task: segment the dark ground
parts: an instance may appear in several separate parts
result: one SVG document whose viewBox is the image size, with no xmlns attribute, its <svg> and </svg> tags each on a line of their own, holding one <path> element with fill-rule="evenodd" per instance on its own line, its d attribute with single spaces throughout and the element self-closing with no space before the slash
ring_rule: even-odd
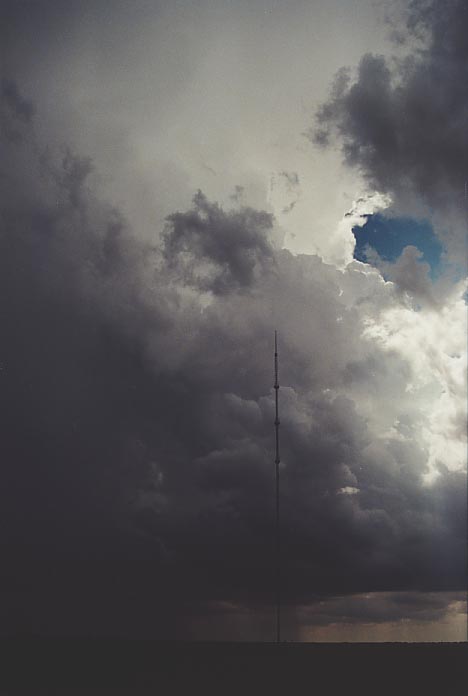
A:
<svg viewBox="0 0 468 696">
<path fill-rule="evenodd" d="M 468 693 L 468 643 L 434 644 L 348 644 L 192 643 L 110 640 L 16 640 L 0 641 L 0 696 L 19 694 L 77 695 L 122 694 L 135 696 L 150 694 L 247 694 L 294 693 L 318 696 L 337 693 L 408 694 L 415 696 L 420 693 L 458 694 Z"/>
</svg>

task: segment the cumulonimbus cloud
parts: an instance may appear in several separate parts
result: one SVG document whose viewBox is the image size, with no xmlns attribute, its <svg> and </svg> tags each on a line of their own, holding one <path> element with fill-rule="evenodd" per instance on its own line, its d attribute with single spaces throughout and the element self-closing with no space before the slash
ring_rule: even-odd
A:
<svg viewBox="0 0 468 696">
<path fill-rule="evenodd" d="M 430 315 L 422 314 L 420 332 L 409 333 L 411 349 L 393 342 L 395 323 L 412 311 L 378 272 L 354 261 L 342 271 L 314 256 L 295 256 L 275 244 L 273 219 L 266 213 L 240 207 L 226 211 L 198 192 L 190 210 L 170 215 L 161 243 L 141 243 L 119 211 L 96 198 L 88 182 L 92 163 L 65 150 L 60 157 L 46 152 L 15 105 L 25 103 L 15 87 L 2 101 L 4 118 L 27 129 L 20 139 L 3 137 L 1 145 L 7 185 L 2 206 L 0 300 L 3 319 L 1 421 L 5 482 L 0 494 L 7 523 L 1 531 L 9 572 L 3 587 L 21 586 L 20 598 L 1 607 L 6 631 L 28 625 L 42 631 L 107 631 L 168 636 L 188 629 L 196 603 L 230 601 L 247 606 L 269 606 L 275 596 L 270 577 L 273 560 L 272 375 L 272 329 L 279 329 L 281 358 L 282 506 L 286 602 L 306 604 L 321 596 L 377 591 L 456 591 L 465 585 L 465 472 L 444 460 L 439 440 L 428 437 L 435 404 L 448 384 L 458 406 L 462 392 L 455 353 L 461 338 L 455 331 L 436 356 L 419 341 Z M 439 476 L 426 485 L 430 446 Z M 455 321 L 461 306 L 448 305 L 444 321 Z"/>
</svg>

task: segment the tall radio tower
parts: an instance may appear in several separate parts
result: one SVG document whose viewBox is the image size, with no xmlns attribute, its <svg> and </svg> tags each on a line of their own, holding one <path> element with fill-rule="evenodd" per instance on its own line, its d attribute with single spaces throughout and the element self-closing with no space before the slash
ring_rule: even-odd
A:
<svg viewBox="0 0 468 696">
<path fill-rule="evenodd" d="M 281 599 L 281 583 L 280 560 L 280 514 L 279 481 L 279 466 L 280 462 L 279 445 L 279 427 L 280 423 L 279 416 L 279 402 L 278 398 L 279 394 L 278 370 L 277 332 L 275 329 L 275 344 L 274 361 L 275 381 L 274 385 L 275 393 L 275 419 L 274 423 L 275 427 L 276 451 L 275 462 L 276 486 L 276 642 L 279 643 L 281 639 L 280 607 Z"/>
</svg>

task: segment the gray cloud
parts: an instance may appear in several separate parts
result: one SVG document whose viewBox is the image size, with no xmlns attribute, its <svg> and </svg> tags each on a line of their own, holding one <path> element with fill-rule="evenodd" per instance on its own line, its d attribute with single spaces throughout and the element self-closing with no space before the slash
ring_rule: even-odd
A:
<svg viewBox="0 0 468 696">
<path fill-rule="evenodd" d="M 167 228 L 164 238 L 164 257 L 171 268 L 178 271 L 181 279 L 187 285 L 191 285 L 201 290 L 211 291 L 216 294 L 226 294 L 233 290 L 250 287 L 254 283 L 256 267 L 263 265 L 273 257 L 271 243 L 264 233 L 273 227 L 273 219 L 270 214 L 248 208 L 226 213 L 216 204 L 211 204 L 200 190 L 193 199 L 194 209 L 185 213 L 174 213 L 169 216 Z"/>
<path fill-rule="evenodd" d="M 21 95 L 15 82 L 10 79 L 2 78 L 0 86 L 1 101 L 0 122 L 0 128 L 3 137 L 10 141 L 17 141 L 21 140 L 25 124 L 30 124 L 34 113 L 34 107 L 32 103 Z"/>
<path fill-rule="evenodd" d="M 372 247 L 368 247 L 366 254 L 367 261 L 380 270 L 386 279 L 393 281 L 400 292 L 414 302 L 421 305 L 434 308 L 438 306 L 435 296 L 433 285 L 430 278 L 430 265 L 422 260 L 423 255 L 416 246 L 409 245 L 404 248 L 401 254 L 394 263 L 386 262 Z"/>
<path fill-rule="evenodd" d="M 21 95 L 15 82 L 11 80 L 3 78 L 1 82 L 1 90 L 2 98 L 6 103 L 7 107 L 11 109 L 17 119 L 26 123 L 30 123 L 34 114 L 35 109 L 32 103 Z"/>
<path fill-rule="evenodd" d="M 467 78 L 467 48 L 465 37 L 467 22 L 467 8 L 465 0 L 451 0 L 443 4 L 424 0 L 409 3 L 405 13 L 406 29 L 400 33 L 400 41 L 410 49 L 409 55 L 392 61 L 380 55 L 366 54 L 360 62 L 356 78 L 346 69 L 339 71 L 328 101 L 318 109 L 315 127 L 309 135 L 318 143 L 326 146 L 336 135 L 347 164 L 359 169 L 375 189 L 393 195 L 396 208 L 419 210 L 419 214 L 434 214 L 438 229 L 454 257 L 464 254 L 464 186 L 467 175 L 467 158 L 466 124 L 468 112 L 468 101 L 465 86 Z"/>
</svg>

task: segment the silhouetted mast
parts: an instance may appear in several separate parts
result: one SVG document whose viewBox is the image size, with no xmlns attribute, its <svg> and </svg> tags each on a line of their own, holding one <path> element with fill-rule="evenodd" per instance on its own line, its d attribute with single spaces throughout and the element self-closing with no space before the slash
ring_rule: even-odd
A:
<svg viewBox="0 0 468 696">
<path fill-rule="evenodd" d="M 278 398 L 279 394 L 278 371 L 277 331 L 275 329 L 275 346 L 274 359 L 275 381 L 274 385 L 275 393 L 275 422 L 276 450 L 275 463 L 276 485 L 276 642 L 279 643 L 281 638 L 280 625 L 281 580 L 280 565 L 280 527 L 279 482 L 279 466 L 280 462 L 279 445 L 279 427 L 280 423 L 279 416 L 279 402 Z"/>
</svg>

